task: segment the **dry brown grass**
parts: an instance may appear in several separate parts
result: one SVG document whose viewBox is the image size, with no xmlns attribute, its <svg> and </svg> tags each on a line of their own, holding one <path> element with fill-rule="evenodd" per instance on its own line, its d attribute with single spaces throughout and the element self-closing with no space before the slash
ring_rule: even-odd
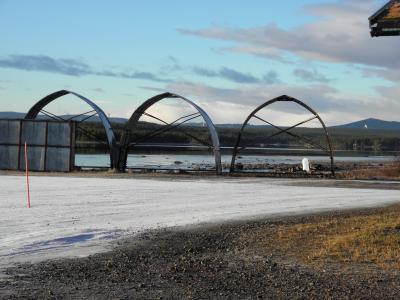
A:
<svg viewBox="0 0 400 300">
<path fill-rule="evenodd" d="M 253 232 L 242 237 L 242 239 L 247 239 L 257 252 L 282 253 L 287 256 L 292 257 L 308 265 L 317 266 L 325 266 L 333 263 L 347 266 L 365 264 L 385 269 L 400 270 L 400 206 L 395 206 L 382 212 L 369 215 L 361 215 L 355 216 L 318 218 L 317 220 L 305 223 L 288 225 L 288 224 L 265 228 L 257 232 Z"/>
<path fill-rule="evenodd" d="M 398 159 L 379 167 L 374 167 L 362 169 L 358 169 L 346 172 L 337 176 L 343 179 L 369 179 L 373 178 L 388 179 L 400 179 L 400 160 Z"/>
</svg>

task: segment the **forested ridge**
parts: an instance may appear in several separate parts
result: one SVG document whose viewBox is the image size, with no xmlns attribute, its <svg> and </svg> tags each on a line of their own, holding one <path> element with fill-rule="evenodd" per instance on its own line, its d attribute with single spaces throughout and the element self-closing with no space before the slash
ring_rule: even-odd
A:
<svg viewBox="0 0 400 300">
<path fill-rule="evenodd" d="M 400 131 L 396 130 L 360 129 L 337 128 L 329 128 L 328 131 L 332 139 L 334 148 L 340 150 L 392 151 L 400 151 Z M 325 134 L 322 128 L 296 128 L 290 131 L 296 135 L 305 137 L 305 139 L 299 139 L 284 133 L 270 137 L 278 131 L 272 127 L 264 126 L 249 126 L 242 135 L 241 146 L 251 147 L 308 148 L 312 147 L 310 140 L 317 144 L 326 145 L 326 139 Z M 153 123 L 140 122 L 139 125 L 131 135 L 130 141 L 145 144 L 159 143 L 174 144 L 193 144 L 198 145 L 204 142 L 211 145 L 210 135 L 207 127 L 195 126 L 182 126 L 163 132 L 165 126 Z M 78 146 L 81 141 L 87 146 L 93 141 L 92 147 L 101 147 L 96 141 L 106 141 L 105 131 L 100 123 L 92 122 L 78 124 L 77 136 Z M 235 144 L 239 130 L 239 128 L 217 127 L 221 145 L 225 147 L 231 147 Z M 124 129 L 124 125 L 119 123 L 112 124 L 118 142 Z"/>
</svg>

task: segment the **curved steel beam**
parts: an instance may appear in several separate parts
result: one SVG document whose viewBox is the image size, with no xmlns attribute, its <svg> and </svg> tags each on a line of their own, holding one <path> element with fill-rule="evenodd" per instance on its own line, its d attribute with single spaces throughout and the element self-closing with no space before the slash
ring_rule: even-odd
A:
<svg viewBox="0 0 400 300">
<path fill-rule="evenodd" d="M 130 133 L 134 130 L 137 125 L 139 120 L 146 110 L 156 103 L 166 98 L 173 98 L 180 99 L 186 102 L 197 110 L 200 114 L 206 123 L 211 135 L 214 157 L 215 157 L 216 171 L 218 175 L 222 174 L 222 169 L 220 148 L 220 144 L 218 135 L 215 126 L 210 118 L 206 112 L 200 107 L 196 104 L 190 100 L 179 95 L 171 93 L 164 93 L 155 96 L 147 100 L 143 103 L 136 109 L 127 123 L 125 130 L 121 137 L 121 150 L 119 166 L 119 170 L 123 171 L 126 167 L 128 153 Z"/>
<path fill-rule="evenodd" d="M 234 171 L 236 158 L 242 134 L 250 119 L 254 117 L 258 111 L 276 102 L 293 102 L 303 107 L 309 111 L 318 119 L 322 126 L 324 130 L 326 136 L 331 163 L 331 172 L 334 176 L 334 164 L 333 149 L 331 139 L 328 131 L 325 124 L 316 111 L 315 111 L 310 107 L 306 104 L 299 100 L 292 97 L 285 95 L 283 95 L 268 101 L 258 107 L 247 117 L 240 130 L 235 146 L 233 150 L 230 171 L 232 174 Z"/>
<path fill-rule="evenodd" d="M 70 94 L 75 96 L 79 98 L 93 108 L 93 109 L 98 115 L 102 123 L 106 133 L 108 143 L 110 150 L 110 164 L 111 168 L 116 168 L 118 161 L 118 156 L 119 152 L 114 133 L 111 125 L 109 120 L 103 110 L 90 100 L 81 95 L 71 91 L 64 90 L 60 90 L 49 95 L 45 97 L 40 100 L 33 106 L 31 108 L 26 115 L 24 119 L 35 119 L 43 108 L 49 104 L 53 101 L 63 96 Z"/>
</svg>

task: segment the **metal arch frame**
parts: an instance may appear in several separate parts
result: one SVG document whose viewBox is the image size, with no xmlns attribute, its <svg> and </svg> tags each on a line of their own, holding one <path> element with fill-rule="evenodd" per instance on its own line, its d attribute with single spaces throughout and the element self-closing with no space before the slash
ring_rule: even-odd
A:
<svg viewBox="0 0 400 300">
<path fill-rule="evenodd" d="M 303 102 L 295 98 L 285 95 L 283 95 L 276 98 L 270 100 L 259 106 L 254 110 L 250 114 L 246 119 L 241 128 L 233 150 L 231 164 L 230 169 L 230 173 L 235 173 L 235 162 L 242 134 L 250 119 L 254 117 L 260 110 L 276 102 L 293 102 L 298 104 L 306 109 L 313 114 L 315 118 L 319 120 L 325 133 L 329 149 L 328 148 L 331 162 L 331 172 L 334 176 L 334 164 L 333 149 L 332 145 L 331 138 L 325 124 L 321 118 L 316 111 L 315 111 L 309 106 Z M 292 128 L 299 126 L 298 124 Z"/>
<path fill-rule="evenodd" d="M 171 98 L 180 99 L 184 101 L 190 105 L 195 108 L 202 117 L 206 123 L 211 135 L 213 152 L 215 158 L 216 172 L 217 176 L 222 174 L 221 154 L 219 138 L 214 124 L 211 119 L 205 111 L 200 107 L 196 104 L 190 100 L 182 96 L 175 94 L 167 92 L 168 93 L 163 93 L 150 98 L 140 105 L 134 112 L 128 121 L 126 125 L 125 130 L 121 137 L 120 146 L 121 144 L 121 150 L 119 166 L 119 170 L 122 171 L 126 168 L 129 144 L 129 140 L 130 134 L 134 129 L 136 127 L 139 120 L 146 111 L 150 107 L 160 101 L 167 98 Z"/>
<path fill-rule="evenodd" d="M 118 156 L 119 152 L 114 133 L 110 122 L 104 111 L 93 102 L 85 97 L 77 93 L 71 91 L 65 90 L 61 90 L 48 95 L 40 100 L 33 106 L 29 110 L 24 119 L 35 119 L 43 108 L 55 100 L 63 96 L 70 94 L 75 96 L 82 100 L 86 103 L 93 108 L 93 109 L 98 115 L 102 123 L 107 136 L 107 140 L 110 150 L 110 164 L 111 168 L 116 168 L 118 161 Z"/>
</svg>

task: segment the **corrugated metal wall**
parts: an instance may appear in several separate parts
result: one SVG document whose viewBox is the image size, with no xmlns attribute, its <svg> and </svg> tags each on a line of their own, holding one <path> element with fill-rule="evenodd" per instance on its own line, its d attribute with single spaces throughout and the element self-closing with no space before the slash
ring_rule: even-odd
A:
<svg viewBox="0 0 400 300">
<path fill-rule="evenodd" d="M 75 124 L 72 122 L 36 121 L 38 120 L 0 120 L 0 169 L 11 170 L 25 170 L 25 163 L 24 144 L 26 141 L 28 148 L 28 159 L 29 169 L 35 171 L 61 171 L 65 172 L 73 170 L 74 166 L 75 132 Z"/>
</svg>

